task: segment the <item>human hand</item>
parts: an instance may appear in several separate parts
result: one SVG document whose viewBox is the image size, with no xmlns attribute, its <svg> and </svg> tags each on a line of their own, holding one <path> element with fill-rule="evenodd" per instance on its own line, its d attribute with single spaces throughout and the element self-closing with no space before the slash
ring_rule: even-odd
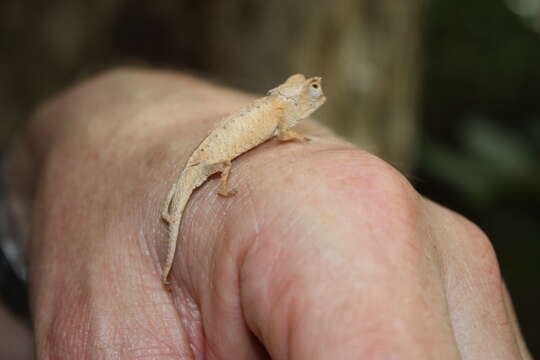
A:
<svg viewBox="0 0 540 360">
<path fill-rule="evenodd" d="M 189 155 L 218 119 L 244 105 L 250 96 L 174 73 L 122 70 L 104 74 L 79 86 L 42 107 L 15 148 L 10 176 L 18 193 L 32 195 L 32 237 L 29 245 L 30 287 L 38 358 L 163 359 L 259 359 L 269 355 L 274 359 L 513 359 L 528 358 L 491 244 L 483 233 L 464 218 L 421 197 L 401 174 L 381 160 L 341 140 L 312 122 L 301 126 L 312 142 L 280 144 L 274 139 L 234 160 L 229 184 L 239 192 L 229 199 L 217 196 L 217 179 L 211 179 L 195 192 L 185 211 L 169 290 L 161 284 L 160 275 L 167 244 L 166 226 L 160 219 L 160 206 Z"/>
</svg>

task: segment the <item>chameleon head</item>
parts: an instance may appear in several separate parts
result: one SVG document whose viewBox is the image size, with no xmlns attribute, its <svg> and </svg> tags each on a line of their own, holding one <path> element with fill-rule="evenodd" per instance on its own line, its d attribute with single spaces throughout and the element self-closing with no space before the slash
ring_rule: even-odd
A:
<svg viewBox="0 0 540 360">
<path fill-rule="evenodd" d="M 279 96 L 284 98 L 292 104 L 295 108 L 295 112 L 298 116 L 298 120 L 305 118 L 318 109 L 326 100 L 326 99 L 322 90 L 322 81 L 321 77 L 314 77 L 306 79 L 304 75 L 300 74 L 294 74 L 287 79 L 284 83 L 268 92 L 268 96 Z"/>
</svg>

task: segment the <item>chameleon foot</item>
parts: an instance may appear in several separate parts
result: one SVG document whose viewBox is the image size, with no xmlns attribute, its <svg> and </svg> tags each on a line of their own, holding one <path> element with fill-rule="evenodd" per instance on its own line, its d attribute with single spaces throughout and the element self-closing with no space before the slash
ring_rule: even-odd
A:
<svg viewBox="0 0 540 360">
<path fill-rule="evenodd" d="M 225 197 L 229 197 L 233 196 L 237 194 L 237 190 L 235 189 L 223 189 L 220 187 L 219 191 L 218 189 L 218 194 L 221 196 Z"/>
<path fill-rule="evenodd" d="M 311 141 L 311 139 L 295 132 L 290 130 L 288 131 L 284 131 L 278 134 L 278 137 L 280 141 L 285 141 L 283 142 L 289 141 L 293 141 L 306 142 Z"/>
<path fill-rule="evenodd" d="M 223 163 L 223 167 L 224 167 L 221 175 L 220 184 L 218 192 L 218 194 L 224 197 L 228 197 L 233 196 L 238 192 L 236 190 L 232 190 L 228 188 L 228 180 L 230 172 L 232 165 L 231 161 L 227 161 Z"/>
</svg>

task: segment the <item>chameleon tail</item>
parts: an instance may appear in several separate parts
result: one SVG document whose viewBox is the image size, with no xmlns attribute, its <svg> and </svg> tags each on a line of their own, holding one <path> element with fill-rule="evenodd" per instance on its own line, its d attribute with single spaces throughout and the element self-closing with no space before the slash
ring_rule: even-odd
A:
<svg viewBox="0 0 540 360">
<path fill-rule="evenodd" d="M 167 255 L 162 274 L 162 280 L 165 285 L 169 285 L 168 276 L 172 267 L 175 255 L 177 244 L 177 240 L 179 236 L 179 231 L 183 213 L 194 189 L 201 185 L 206 179 L 199 166 L 194 166 L 184 170 L 176 186 L 177 191 L 172 197 L 169 204 L 166 205 L 170 211 L 167 220 L 169 223 L 169 241 Z"/>
<path fill-rule="evenodd" d="M 177 243 L 177 238 L 179 234 L 180 220 L 182 219 L 176 219 L 169 224 L 169 241 L 166 260 L 163 268 L 162 275 L 162 280 L 165 285 L 169 285 L 168 276 L 171 270 L 175 255 Z"/>
</svg>

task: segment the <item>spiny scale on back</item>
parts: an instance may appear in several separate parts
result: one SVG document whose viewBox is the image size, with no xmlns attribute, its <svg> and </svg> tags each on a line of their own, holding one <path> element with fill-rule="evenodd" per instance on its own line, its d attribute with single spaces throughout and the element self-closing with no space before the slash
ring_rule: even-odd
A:
<svg viewBox="0 0 540 360">
<path fill-rule="evenodd" d="M 183 211 L 194 189 L 201 185 L 211 175 L 218 172 L 222 173 L 220 183 L 219 194 L 225 196 L 233 195 L 235 192 L 228 189 L 227 183 L 232 160 L 276 135 L 282 141 L 298 140 L 302 141 L 307 139 L 291 130 L 299 121 L 307 117 L 323 104 L 326 100 L 322 91 L 321 78 L 315 77 L 307 79 L 302 74 L 296 74 L 288 78 L 286 82 L 268 92 L 267 96 L 256 100 L 236 112 L 222 119 L 197 148 L 190 157 L 178 180 L 172 187 L 162 209 L 161 218 L 169 224 L 169 246 L 166 261 L 163 270 L 162 281 L 167 284 L 167 278 L 173 263 L 179 229 Z"/>
<path fill-rule="evenodd" d="M 187 166 L 192 166 L 211 159 L 213 163 L 217 163 L 233 159 L 245 152 L 264 142 L 274 135 L 276 127 L 272 118 L 276 116 L 276 112 L 280 112 L 285 101 L 279 97 L 269 96 L 256 100 L 236 113 L 226 117 L 214 128 L 193 153 L 188 162 Z"/>
</svg>

